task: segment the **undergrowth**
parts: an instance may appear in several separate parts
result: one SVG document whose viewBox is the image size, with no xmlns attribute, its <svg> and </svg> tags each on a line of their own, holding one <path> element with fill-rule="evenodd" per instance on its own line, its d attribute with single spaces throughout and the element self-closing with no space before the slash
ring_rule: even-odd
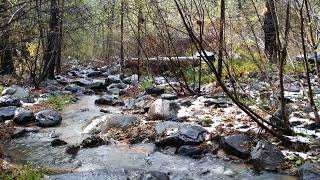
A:
<svg viewBox="0 0 320 180">
<path fill-rule="evenodd" d="M 70 104 L 71 104 L 76 101 L 76 100 L 75 96 L 69 95 L 64 95 L 60 96 L 51 96 L 47 99 L 42 102 L 43 103 L 48 105 L 53 108 L 57 110 L 61 110 L 66 106 Z"/>
</svg>

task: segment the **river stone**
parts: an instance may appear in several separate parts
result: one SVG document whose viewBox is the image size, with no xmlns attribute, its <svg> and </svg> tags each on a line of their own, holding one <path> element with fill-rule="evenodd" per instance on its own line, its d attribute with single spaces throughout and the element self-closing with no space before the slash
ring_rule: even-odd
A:
<svg viewBox="0 0 320 180">
<path fill-rule="evenodd" d="M 196 157 L 201 155 L 203 151 L 203 149 L 198 146 L 183 145 L 185 146 L 181 146 L 178 150 L 178 154 L 183 156 Z"/>
<path fill-rule="evenodd" d="M 32 121 L 33 117 L 33 112 L 28 110 L 26 110 L 23 108 L 17 108 L 15 112 L 14 118 L 13 120 L 16 124 L 20 125 L 24 125 Z"/>
<path fill-rule="evenodd" d="M 162 99 L 169 100 L 176 100 L 178 98 L 176 94 L 162 94 L 161 97 Z"/>
<path fill-rule="evenodd" d="M 270 120 L 271 123 L 276 127 L 280 129 L 285 129 L 285 122 L 283 121 L 284 117 L 283 119 L 281 112 L 281 108 L 278 108 L 271 117 Z M 292 106 L 288 104 L 287 104 L 285 108 L 285 113 L 286 119 L 287 119 L 291 118 L 289 117 L 293 110 L 292 111 Z"/>
<path fill-rule="evenodd" d="M 161 99 L 157 99 L 151 104 L 148 112 L 148 116 L 150 120 L 168 120 L 173 119 L 176 117 L 177 117 L 178 110 L 180 109 L 179 105 L 175 102 L 167 100 Z"/>
<path fill-rule="evenodd" d="M 84 90 L 83 89 L 83 88 L 75 84 L 72 84 L 65 86 L 64 90 L 69 91 L 73 93 L 78 93 Z"/>
<path fill-rule="evenodd" d="M 74 82 L 74 83 L 79 86 L 88 87 L 94 82 L 90 79 L 79 79 Z"/>
<path fill-rule="evenodd" d="M 20 107 L 22 105 L 19 99 L 16 98 L 10 95 L 7 95 L 0 97 L 0 107 L 4 107 L 13 106 Z"/>
<path fill-rule="evenodd" d="M 165 89 L 160 88 L 153 86 L 149 87 L 148 86 L 145 90 L 147 94 L 154 95 L 158 96 L 164 93 L 165 91 Z"/>
<path fill-rule="evenodd" d="M 109 75 L 105 80 L 105 86 L 108 86 L 112 84 L 113 83 L 121 83 L 122 82 L 121 79 L 120 74 L 116 75 Z"/>
<path fill-rule="evenodd" d="M 92 90 L 95 91 L 101 91 L 105 89 L 104 83 L 102 82 L 94 82 L 90 84 L 87 86 L 87 87 Z"/>
<path fill-rule="evenodd" d="M 107 142 L 100 137 L 98 136 L 92 136 L 90 137 L 89 137 L 83 140 L 80 146 L 84 148 L 92 148 L 100 146 L 106 144 L 108 144 L 108 142 Z"/>
<path fill-rule="evenodd" d="M 116 114 L 107 114 L 105 115 L 100 117 L 92 120 L 90 124 L 84 128 L 83 132 L 81 133 L 88 134 L 97 134 L 101 132 L 105 132 L 109 130 L 111 128 L 122 128 L 124 129 L 129 127 L 138 121 L 138 119 L 137 117 L 132 115 Z"/>
<path fill-rule="evenodd" d="M 9 120 L 13 118 L 15 114 L 16 107 L 12 106 L 8 106 L 10 107 L 1 107 L 0 110 L 0 116 L 3 120 L 1 121 L 4 121 Z"/>
<path fill-rule="evenodd" d="M 170 180 L 169 176 L 165 173 L 161 172 L 157 172 L 153 171 L 151 172 L 146 172 L 142 173 L 140 177 L 139 176 L 138 180 Z"/>
<path fill-rule="evenodd" d="M 14 132 L 11 136 L 12 140 L 13 139 L 19 138 L 24 136 L 28 133 L 35 133 L 39 132 L 41 128 L 39 127 L 15 127 L 15 131 Z"/>
<path fill-rule="evenodd" d="M 18 86 L 13 86 L 8 88 L 7 88 L 3 90 L 2 95 L 10 95 L 17 98 L 22 99 L 20 98 L 25 98 L 29 96 L 28 92 L 23 88 Z"/>
<path fill-rule="evenodd" d="M 95 100 L 95 104 L 100 105 L 109 105 L 109 106 L 113 105 L 113 98 L 110 96 L 105 96 L 101 97 Z"/>
<path fill-rule="evenodd" d="M 320 178 L 320 164 L 312 163 L 306 163 L 300 167 L 299 168 L 299 179 L 302 180 L 319 180 Z"/>
<path fill-rule="evenodd" d="M 102 77 L 103 75 L 104 74 L 100 71 L 92 71 L 88 73 L 87 77 L 97 78 L 98 77 Z"/>
<path fill-rule="evenodd" d="M 112 89 L 115 88 L 119 89 L 123 89 L 127 88 L 127 85 L 121 82 L 122 83 L 113 83 L 108 86 L 108 89 Z"/>
<path fill-rule="evenodd" d="M 274 145 L 266 141 L 261 140 L 258 143 L 251 153 L 251 160 L 255 167 L 260 170 L 268 170 L 272 171 L 276 170 L 277 166 L 283 161 L 285 157 L 281 151 Z"/>
<path fill-rule="evenodd" d="M 224 150 L 228 153 L 236 156 L 240 158 L 248 158 L 250 155 L 251 143 L 252 139 L 246 135 L 240 134 L 239 135 L 235 135 L 227 136 L 226 138 L 222 139 L 222 146 Z"/>
<path fill-rule="evenodd" d="M 51 142 L 51 146 L 54 147 L 63 146 L 68 144 L 68 143 L 60 139 L 55 139 Z"/>
<path fill-rule="evenodd" d="M 41 127 L 53 127 L 59 125 L 61 123 L 62 119 L 61 115 L 56 111 L 52 110 L 45 110 L 38 112 L 35 117 L 36 121 L 37 121 L 37 125 Z"/>
<path fill-rule="evenodd" d="M 178 147 L 185 145 L 196 145 L 200 144 L 204 141 L 207 130 L 206 130 L 200 126 L 183 123 L 174 122 L 170 121 L 165 121 L 167 122 L 159 122 L 157 123 L 155 128 L 156 132 L 156 145 L 161 147 L 165 147 L 169 146 Z"/>
</svg>

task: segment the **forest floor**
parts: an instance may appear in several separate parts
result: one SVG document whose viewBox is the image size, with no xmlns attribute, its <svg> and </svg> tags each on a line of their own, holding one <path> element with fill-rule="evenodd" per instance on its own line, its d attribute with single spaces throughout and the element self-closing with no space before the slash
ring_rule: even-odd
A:
<svg viewBox="0 0 320 180">
<path fill-rule="evenodd" d="M 60 171 L 82 173 L 108 166 L 113 170 L 107 172 L 97 172 L 94 177 L 108 177 L 113 173 L 120 177 L 146 177 L 145 171 L 140 173 L 141 168 L 151 172 L 158 171 L 165 174 L 150 174 L 155 177 L 159 175 L 173 179 L 193 178 L 198 179 L 210 179 L 218 174 L 229 179 L 247 179 L 244 177 L 267 177 L 280 178 L 276 175 L 309 176 L 320 177 L 319 171 L 320 153 L 320 127 L 314 121 L 314 114 L 310 109 L 304 92 L 305 80 L 301 77 L 285 76 L 286 99 L 290 99 L 288 117 L 296 136 L 286 136 L 295 143 L 289 147 L 283 145 L 279 140 L 260 128 L 223 93 L 221 89 L 213 84 L 202 85 L 202 95 L 186 96 L 177 95 L 171 90 L 170 85 L 176 87 L 180 84 L 173 78 L 169 78 L 169 85 L 166 79 L 160 76 L 138 82 L 137 75 L 120 76 L 117 69 L 108 67 L 83 66 L 74 61 L 64 76 L 57 76 L 57 80 L 46 81 L 42 83 L 40 90 L 35 90 L 30 86 L 16 81 L 10 78 L 2 78 L 3 95 L 0 100 L 0 113 L 3 123 L 0 122 L 0 150 L 1 170 L 14 172 L 10 163 L 26 165 L 25 162 L 29 162 L 36 167 L 49 168 Z M 240 84 L 245 91 L 241 93 L 252 97 L 244 100 L 249 106 L 266 119 L 270 119 L 274 110 L 272 84 L 261 80 L 258 74 Z M 219 172 L 209 167 L 211 161 L 209 157 L 220 161 L 215 164 L 225 167 Z M 17 109 L 10 112 L 5 106 L 22 106 L 24 110 L 21 115 Z M 131 169 L 140 169 L 132 171 L 137 174 L 124 174 L 118 169 L 123 167 Z M 163 168 L 168 163 L 176 164 L 180 168 L 170 170 L 170 166 Z M 317 103 L 320 96 L 320 90 L 314 85 Z M 53 176 L 52 179 L 58 178 L 67 179 L 73 174 L 62 176 Z M 102 156 L 97 159 L 89 159 L 88 156 Z M 32 170 L 37 177 L 45 175 Z M 34 113 L 29 119 L 26 111 Z M 115 158 L 119 156 L 119 162 L 115 164 Z M 122 154 L 116 154 L 120 147 Z M 16 103 L 15 99 L 20 100 L 22 104 Z M 124 151 L 123 146 L 130 148 Z M 202 168 L 192 167 L 193 164 Z M 233 164 L 230 168 L 227 162 Z M 179 159 L 184 156 L 188 159 Z M 108 155 L 115 157 L 111 159 Z"/>
</svg>

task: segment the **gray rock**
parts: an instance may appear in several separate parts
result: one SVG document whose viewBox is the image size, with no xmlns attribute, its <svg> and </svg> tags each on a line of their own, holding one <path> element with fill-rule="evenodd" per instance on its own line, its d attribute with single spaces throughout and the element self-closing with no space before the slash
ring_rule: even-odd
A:
<svg viewBox="0 0 320 180">
<path fill-rule="evenodd" d="M 258 143 L 251 153 L 251 160 L 255 167 L 260 170 L 268 170 L 272 171 L 276 170 L 278 165 L 283 161 L 285 157 L 281 151 L 274 145 L 266 141 L 261 140 Z"/>
<path fill-rule="evenodd" d="M 16 98 L 10 95 L 7 95 L 0 97 L 0 107 L 4 107 L 13 106 L 20 107 L 22 105 L 19 99 Z"/>
<path fill-rule="evenodd" d="M 43 127 L 51 127 L 59 125 L 61 123 L 62 119 L 61 115 L 56 111 L 52 110 L 45 110 L 38 112 L 35 117 L 35 119 L 37 123 L 38 126 Z"/>
<path fill-rule="evenodd" d="M 156 77 L 155 76 L 154 81 L 156 85 L 166 84 L 167 83 L 164 77 Z"/>
<path fill-rule="evenodd" d="M 278 108 L 275 112 L 270 119 L 270 122 L 274 125 L 281 130 L 281 129 L 285 129 L 285 122 L 283 120 L 284 118 L 282 117 L 281 108 Z M 285 109 L 285 113 L 286 119 L 289 119 L 290 114 L 292 113 L 292 109 L 290 105 L 287 104 Z"/>
<path fill-rule="evenodd" d="M 124 83 L 113 83 L 109 85 L 108 88 L 109 89 L 117 88 L 118 89 L 123 89 L 127 88 L 127 85 Z"/>
<path fill-rule="evenodd" d="M 51 142 L 51 146 L 54 147 L 63 146 L 68 144 L 68 143 L 60 139 L 55 139 Z"/>
<path fill-rule="evenodd" d="M 176 100 L 178 98 L 176 94 L 162 94 L 161 97 L 162 99 L 169 100 Z"/>
<path fill-rule="evenodd" d="M 102 75 L 104 74 L 100 71 L 92 71 L 88 73 L 87 77 L 94 77 L 95 78 L 104 76 Z"/>
<path fill-rule="evenodd" d="M 122 82 L 121 79 L 120 74 L 116 75 L 109 75 L 105 80 L 105 86 L 108 86 L 114 83 L 121 83 Z"/>
<path fill-rule="evenodd" d="M 320 178 L 320 164 L 312 163 L 307 163 L 305 164 L 300 167 L 299 168 L 299 179 L 302 180 L 319 180 Z"/>
<path fill-rule="evenodd" d="M 15 112 L 14 118 L 13 120 L 16 124 L 20 125 L 24 125 L 32 121 L 33 117 L 33 112 L 28 110 L 26 110 L 23 108 L 17 108 Z"/>
<path fill-rule="evenodd" d="M 203 153 L 203 149 L 198 146 L 183 145 L 185 146 L 181 146 L 178 150 L 178 154 L 184 156 L 195 157 L 199 156 Z"/>
<path fill-rule="evenodd" d="M 138 180 L 170 180 L 169 176 L 165 173 L 161 172 L 157 172 L 153 171 L 151 172 L 146 172 L 142 173 L 140 177 L 139 176 Z"/>
<path fill-rule="evenodd" d="M 158 96 L 164 93 L 166 91 L 164 89 L 153 86 L 146 88 L 145 90 L 147 94 L 154 95 Z"/>
<path fill-rule="evenodd" d="M 0 116 L 2 119 L 2 121 L 10 120 L 14 117 L 16 108 L 17 107 L 11 106 L 7 107 L 1 107 L 0 110 Z"/>
<path fill-rule="evenodd" d="M 148 112 L 148 116 L 150 120 L 169 120 L 175 118 L 177 115 L 177 113 L 180 108 L 178 104 L 172 101 L 161 99 L 157 99 L 151 104 Z"/>
<path fill-rule="evenodd" d="M 19 99 L 28 97 L 29 95 L 27 91 L 23 88 L 18 86 L 13 86 L 8 88 L 7 88 L 3 90 L 2 95 L 10 95 L 16 98 L 20 98 Z"/>
<path fill-rule="evenodd" d="M 107 114 L 105 115 L 100 117 L 93 120 L 92 121 L 89 125 L 84 128 L 83 133 L 86 134 L 95 134 L 109 130 L 111 128 L 127 128 L 129 127 L 138 121 L 138 119 L 137 117 L 132 115 L 114 114 Z"/>
<path fill-rule="evenodd" d="M 105 89 L 104 83 L 102 82 L 94 82 L 90 84 L 86 87 L 94 91 L 101 91 Z"/>
<path fill-rule="evenodd" d="M 156 135 L 156 145 L 162 147 L 172 146 L 173 147 L 179 147 L 185 145 L 196 145 L 200 144 L 204 141 L 207 130 L 206 130 L 200 126 L 187 124 L 185 123 L 181 123 L 169 121 L 165 122 L 161 122 L 157 123 L 155 128 L 156 132 L 155 137 Z"/>
<path fill-rule="evenodd" d="M 79 79 L 74 82 L 74 83 L 79 86 L 88 87 L 94 82 L 90 79 Z"/>
<path fill-rule="evenodd" d="M 12 139 L 14 139 L 22 137 L 29 133 L 35 133 L 39 132 L 41 128 L 39 127 L 16 127 L 14 132 L 11 136 Z"/>
<path fill-rule="evenodd" d="M 111 96 L 106 95 L 104 96 L 99 98 L 95 100 L 95 104 L 100 105 L 107 105 L 112 106 L 114 102 L 113 97 Z"/>
<path fill-rule="evenodd" d="M 64 90 L 69 91 L 73 93 L 78 93 L 83 91 L 84 89 L 81 87 L 75 84 L 72 84 L 65 86 Z"/>
<path fill-rule="evenodd" d="M 239 135 L 235 135 L 227 136 L 226 138 L 222 139 L 222 143 L 221 141 L 224 150 L 228 153 L 236 156 L 242 158 L 249 158 L 250 156 L 251 145 L 252 139 L 245 135 L 241 134 Z"/>
<path fill-rule="evenodd" d="M 92 148 L 107 144 L 110 142 L 105 141 L 105 140 L 98 136 L 92 136 L 90 137 L 89 137 L 82 141 L 81 145 L 80 146 L 84 148 Z"/>
</svg>

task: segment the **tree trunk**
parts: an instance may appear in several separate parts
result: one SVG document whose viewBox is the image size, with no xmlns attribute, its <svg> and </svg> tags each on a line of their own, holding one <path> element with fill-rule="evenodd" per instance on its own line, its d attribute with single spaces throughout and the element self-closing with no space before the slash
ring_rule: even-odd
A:
<svg viewBox="0 0 320 180">
<path fill-rule="evenodd" d="M 110 60 L 111 57 L 113 52 L 113 25 L 115 17 L 115 4 L 116 4 L 115 0 L 112 0 L 111 3 L 112 3 L 111 6 L 111 10 L 110 15 L 107 26 L 108 26 L 109 30 L 108 28 L 108 31 L 106 43 L 107 52 L 106 57 L 107 60 Z"/>
<path fill-rule="evenodd" d="M 138 36 L 137 38 L 138 44 L 137 54 L 138 58 L 138 70 L 137 68 L 138 74 L 138 80 L 140 80 L 141 73 L 140 70 L 140 66 L 142 58 L 142 47 L 141 34 L 142 26 L 144 19 L 143 21 L 142 6 L 140 3 L 139 7 L 138 18 L 138 25 L 137 29 L 138 33 L 137 32 Z"/>
<path fill-rule="evenodd" d="M 56 73 L 61 73 L 61 61 L 62 51 L 63 35 L 63 22 L 64 8 L 63 10 L 64 4 L 64 0 L 60 0 L 62 1 L 59 1 L 59 6 L 61 10 L 60 13 L 60 17 L 59 32 L 59 36 L 58 49 L 58 53 L 55 65 L 56 67 L 55 66 L 56 70 Z"/>
<path fill-rule="evenodd" d="M 225 51 L 224 44 L 224 36 L 225 18 L 225 0 L 221 0 L 220 11 L 220 21 L 219 38 L 219 46 L 218 59 L 218 63 L 217 70 L 219 78 L 223 77 L 222 76 L 222 68 L 224 49 Z"/>
<path fill-rule="evenodd" d="M 0 68 L 1 66 L 0 73 L 3 74 L 14 74 L 14 64 L 12 56 L 12 46 L 10 43 L 10 36 L 9 27 L 5 27 L 5 28 L 0 29 L 0 62 L 1 60 Z M 2 25 L 5 23 L 6 19 L 9 15 L 8 14 L 8 10 L 7 10 L 0 14 L 0 25 Z M 0 3 L 0 10 L 4 10 L 8 8 L 8 4 L 7 0 L 1 0 Z"/>
<path fill-rule="evenodd" d="M 53 79 L 55 79 L 55 64 L 58 57 L 58 53 L 59 35 L 59 11 L 58 0 L 51 0 L 51 18 L 49 24 L 49 29 L 48 38 L 47 49 L 44 56 L 44 67 L 43 74 L 44 78 Z"/>
<path fill-rule="evenodd" d="M 124 65 L 124 47 L 123 43 L 124 35 L 124 0 L 121 0 L 121 18 L 120 22 L 121 20 L 120 29 L 121 29 L 120 36 L 120 73 L 123 73 Z"/>
<path fill-rule="evenodd" d="M 269 60 L 269 62 L 276 63 L 277 49 L 277 38 L 276 31 L 277 21 L 275 11 L 275 4 L 274 0 L 266 0 L 266 5 L 267 11 L 264 16 L 264 24 L 263 26 L 265 38 L 265 53 L 267 57 Z"/>
</svg>

